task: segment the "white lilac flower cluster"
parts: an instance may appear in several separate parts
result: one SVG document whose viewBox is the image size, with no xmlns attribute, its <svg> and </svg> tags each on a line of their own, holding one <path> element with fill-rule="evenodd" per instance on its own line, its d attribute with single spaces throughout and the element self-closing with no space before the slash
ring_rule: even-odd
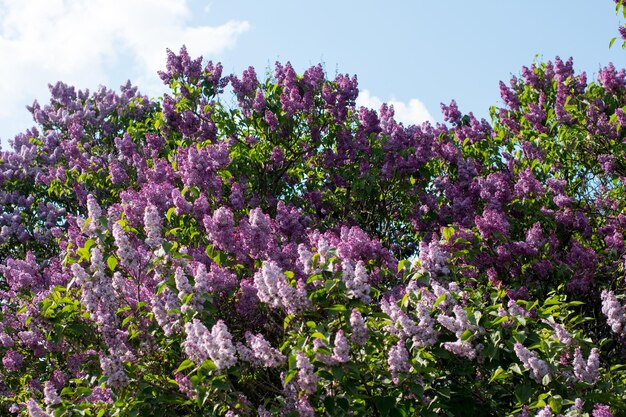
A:
<svg viewBox="0 0 626 417">
<path fill-rule="evenodd" d="M 81 286 L 81 302 L 96 323 L 100 326 L 108 326 L 115 325 L 118 320 L 116 314 L 118 307 L 117 297 L 113 288 L 112 281 L 106 275 L 104 262 L 101 250 L 97 246 L 91 249 L 91 265 L 90 267 L 91 275 L 87 273 L 83 267 L 77 263 L 72 264 L 71 269 L 74 277 L 78 285 Z"/>
<path fill-rule="evenodd" d="M 444 327 L 455 334 L 457 340 L 453 342 L 444 342 L 443 347 L 456 355 L 465 357 L 469 359 L 475 359 L 477 352 L 477 348 L 474 347 L 470 341 L 474 334 L 482 332 L 484 330 L 479 327 L 470 323 L 468 319 L 466 311 L 459 305 L 455 305 L 453 308 L 454 317 L 446 315 L 439 315 L 436 320 Z M 467 331 L 471 332 L 471 336 L 463 338 Z"/>
<path fill-rule="evenodd" d="M 303 352 L 298 352 L 296 356 L 296 366 L 298 370 L 297 379 L 298 385 L 300 389 L 310 395 L 314 394 L 317 389 L 317 385 L 319 378 L 314 372 L 314 368 L 313 366 L 307 357 Z"/>
<path fill-rule="evenodd" d="M 165 287 L 162 293 L 154 296 L 151 301 L 151 309 L 157 323 L 163 330 L 165 335 L 169 337 L 179 332 L 182 328 L 181 319 L 180 314 L 175 314 L 172 310 L 180 309 L 180 304 L 177 295 L 167 287 Z"/>
<path fill-rule="evenodd" d="M 429 273 L 430 276 L 446 275 L 450 274 L 450 270 L 448 266 L 449 258 L 449 251 L 438 241 L 434 240 L 428 243 L 421 241 L 419 245 L 419 255 L 418 259 L 422 270 Z"/>
<path fill-rule="evenodd" d="M 584 359 L 581 351 L 578 347 L 575 351 L 573 363 L 574 371 L 575 376 L 582 382 L 586 382 L 592 384 L 598 380 L 599 376 L 599 351 L 596 347 L 592 349 L 586 362 Z"/>
<path fill-rule="evenodd" d="M 388 362 L 389 370 L 392 376 L 392 380 L 396 385 L 400 383 L 399 374 L 402 373 L 406 373 L 411 371 L 411 365 L 409 361 L 409 353 L 407 350 L 403 341 L 398 341 L 397 344 L 391 347 L 388 354 Z"/>
<path fill-rule="evenodd" d="M 626 335 L 626 310 L 622 304 L 617 299 L 613 291 L 609 291 L 603 290 L 601 294 L 602 306 L 602 312 L 607 318 L 607 323 L 611 328 L 613 332 L 619 335 Z"/>
<path fill-rule="evenodd" d="M 155 250 L 159 248 L 163 241 L 161 234 L 162 223 L 162 219 L 159 213 L 157 207 L 151 204 L 148 204 L 145 209 L 143 218 L 144 222 L 144 226 L 146 235 L 145 243 L 149 246 Z"/>
<path fill-rule="evenodd" d="M 101 231 L 100 219 L 102 216 L 102 212 L 101 208 L 93 195 L 89 194 L 87 197 L 87 213 L 89 218 L 89 222 L 85 228 L 85 231 L 89 237 L 95 237 L 98 231 Z"/>
<path fill-rule="evenodd" d="M 355 308 L 351 312 L 350 320 L 351 332 L 351 341 L 357 345 L 362 346 L 367 342 L 368 336 L 368 329 L 364 319 L 360 312 Z"/>
<path fill-rule="evenodd" d="M 305 287 L 304 282 L 298 280 L 297 287 L 290 286 L 286 276 L 278 265 L 273 261 L 268 261 L 263 263 L 262 267 L 254 274 L 254 284 L 257 290 L 257 294 L 261 302 L 266 303 L 275 308 L 282 308 L 289 314 L 293 314 L 305 308 L 310 304 Z"/>
<path fill-rule="evenodd" d="M 129 241 L 128 237 L 119 223 L 115 223 L 112 228 L 112 234 L 117 248 L 116 253 L 120 260 L 121 265 L 129 269 L 130 270 L 134 270 L 137 262 L 135 256 L 135 252 Z"/>
<path fill-rule="evenodd" d="M 371 302 L 369 279 L 369 275 L 365 267 L 364 262 L 360 260 L 354 266 L 352 261 L 347 259 L 342 262 L 342 278 L 346 286 L 348 295 L 354 298 L 360 299 L 362 301 L 367 304 Z"/>
<path fill-rule="evenodd" d="M 250 363 L 256 366 L 260 366 L 269 368 L 281 366 L 285 361 L 285 356 L 278 350 L 272 347 L 268 341 L 260 334 L 255 335 L 249 332 L 246 332 L 245 337 L 248 344 L 248 348 L 241 343 L 237 343 L 237 350 L 241 359 Z"/>
<path fill-rule="evenodd" d="M 533 377 L 538 383 L 541 383 L 545 375 L 549 375 L 550 371 L 548 364 L 544 361 L 540 359 L 532 352 L 518 342 L 514 345 L 514 350 L 517 356 L 523 364 L 525 369 L 530 370 Z"/>
<path fill-rule="evenodd" d="M 197 364 L 202 364 L 205 360 L 211 359 L 220 371 L 232 366 L 237 362 L 236 353 L 236 349 L 232 342 L 232 337 L 223 321 L 219 320 L 213 327 L 211 333 L 197 318 L 192 321 L 185 324 L 185 331 L 187 336 L 183 344 L 185 352 L 190 359 Z"/>
<path fill-rule="evenodd" d="M 322 349 L 329 352 L 327 344 L 321 339 L 317 337 L 314 341 L 314 347 L 317 353 L 316 358 L 323 363 L 330 366 L 350 362 L 350 350 L 348 341 L 343 330 L 339 330 L 335 336 L 332 354 L 327 354 L 318 350 Z"/>
</svg>

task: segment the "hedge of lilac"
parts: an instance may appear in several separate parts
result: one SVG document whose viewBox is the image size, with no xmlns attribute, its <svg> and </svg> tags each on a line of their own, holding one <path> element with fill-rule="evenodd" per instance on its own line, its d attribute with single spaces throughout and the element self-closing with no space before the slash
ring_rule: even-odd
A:
<svg viewBox="0 0 626 417">
<path fill-rule="evenodd" d="M 626 301 L 625 297 L 626 169 L 626 72 L 608 64 L 593 81 L 574 70 L 572 59 L 535 64 L 499 86 L 504 106 L 491 108 L 492 123 L 461 112 L 454 102 L 441 106 L 446 124 L 406 126 L 394 120 L 393 108 L 384 105 L 377 111 L 356 107 L 357 79 L 344 74 L 330 80 L 319 64 L 298 75 L 290 64 L 276 64 L 275 71 L 262 81 L 251 67 L 240 76 L 222 74 L 222 65 L 191 58 L 183 47 L 178 54 L 168 52 L 166 69 L 160 75 L 170 92 L 153 101 L 127 83 L 117 92 L 102 88 L 92 94 L 61 83 L 51 86 L 51 102 L 28 107 L 37 126 L 15 137 L 11 150 L 0 153 L 0 358 L 0 413 L 27 416 L 273 416 L 355 415 L 364 416 L 609 416 L 626 414 Z"/>
</svg>

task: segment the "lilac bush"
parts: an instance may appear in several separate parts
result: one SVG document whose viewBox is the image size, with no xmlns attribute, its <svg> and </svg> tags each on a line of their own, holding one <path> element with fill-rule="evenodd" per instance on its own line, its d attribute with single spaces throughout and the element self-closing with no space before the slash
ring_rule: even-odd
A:
<svg viewBox="0 0 626 417">
<path fill-rule="evenodd" d="M 369 415 L 373 416 L 506 415 L 594 416 L 626 414 L 624 264 L 626 149 L 626 76 L 611 64 L 599 72 L 596 82 L 574 71 L 573 59 L 535 64 L 500 88 L 504 106 L 491 108 L 492 123 L 461 112 L 454 101 L 441 107 L 446 124 L 406 126 L 394 119 L 393 108 L 384 104 L 378 111 L 356 107 L 357 77 L 341 74 L 330 80 L 319 64 L 299 75 L 289 63 L 280 64 L 262 81 L 251 67 L 240 76 L 223 74 L 221 65 L 192 58 L 183 47 L 178 54 L 170 51 L 161 78 L 170 89 L 161 100 L 149 100 L 128 83 L 117 93 L 104 88 L 92 93 L 59 83 L 51 87 L 51 103 L 29 106 L 36 126 L 14 138 L 11 150 L 0 153 L 1 214 L 0 221 L 0 401 L 1 413 L 26 416 L 203 415 L 246 416 Z"/>
</svg>

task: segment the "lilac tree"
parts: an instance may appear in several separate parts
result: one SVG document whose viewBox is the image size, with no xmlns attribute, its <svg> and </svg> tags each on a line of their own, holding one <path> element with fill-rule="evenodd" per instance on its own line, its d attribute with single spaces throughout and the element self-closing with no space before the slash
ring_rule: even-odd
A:
<svg viewBox="0 0 626 417">
<path fill-rule="evenodd" d="M 276 64 L 274 73 L 260 81 L 252 67 L 239 76 L 222 74 L 222 65 L 191 58 L 183 47 L 178 55 L 170 51 L 161 77 L 171 92 L 152 101 L 127 84 L 119 90 L 79 91 L 60 83 L 51 87 L 52 101 L 29 107 L 37 126 L 15 137 L 12 150 L 0 154 L 3 211 L 0 220 L 0 406 L 5 414 L 40 416 L 191 415 L 361 415 L 384 416 L 422 415 L 609 416 L 626 412 L 623 362 L 626 354 L 624 285 L 626 73 L 608 65 L 593 83 L 574 71 L 572 59 L 532 65 L 500 88 L 504 107 L 491 109 L 492 123 L 460 112 L 454 101 L 441 107 L 446 124 L 406 126 L 393 120 L 393 108 L 383 105 L 379 111 L 356 107 L 357 79 L 343 74 L 329 80 L 320 65 L 298 75 L 290 64 Z"/>
</svg>

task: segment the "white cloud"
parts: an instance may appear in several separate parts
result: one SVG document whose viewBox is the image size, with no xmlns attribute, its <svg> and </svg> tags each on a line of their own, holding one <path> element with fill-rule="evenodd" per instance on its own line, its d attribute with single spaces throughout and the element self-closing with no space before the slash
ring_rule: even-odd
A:
<svg viewBox="0 0 626 417">
<path fill-rule="evenodd" d="M 420 100 L 413 98 L 407 103 L 393 99 L 386 101 L 387 104 L 393 106 L 396 120 L 405 124 L 405 125 L 414 124 L 420 124 L 426 121 L 434 122 L 434 119 L 426 107 Z M 356 101 L 357 107 L 361 106 L 371 108 L 378 111 L 383 103 L 383 100 L 376 96 L 374 96 L 367 90 L 360 90 L 359 95 Z"/>
<path fill-rule="evenodd" d="M 0 68 L 0 134 L 6 147 L 6 139 L 30 125 L 30 115 L 23 107 L 36 99 L 43 102 L 48 96 L 47 84 L 60 80 L 81 88 L 95 88 L 100 84 L 115 88 L 129 78 L 144 93 L 151 95 L 160 94 L 163 90 L 156 71 L 165 67 L 166 47 L 176 51 L 185 43 L 192 58 L 199 55 L 211 58 L 234 46 L 239 36 L 250 28 L 248 21 L 230 21 L 218 26 L 191 26 L 192 11 L 186 0 L 0 0 L 0 56 L 3 62 Z"/>
</svg>

